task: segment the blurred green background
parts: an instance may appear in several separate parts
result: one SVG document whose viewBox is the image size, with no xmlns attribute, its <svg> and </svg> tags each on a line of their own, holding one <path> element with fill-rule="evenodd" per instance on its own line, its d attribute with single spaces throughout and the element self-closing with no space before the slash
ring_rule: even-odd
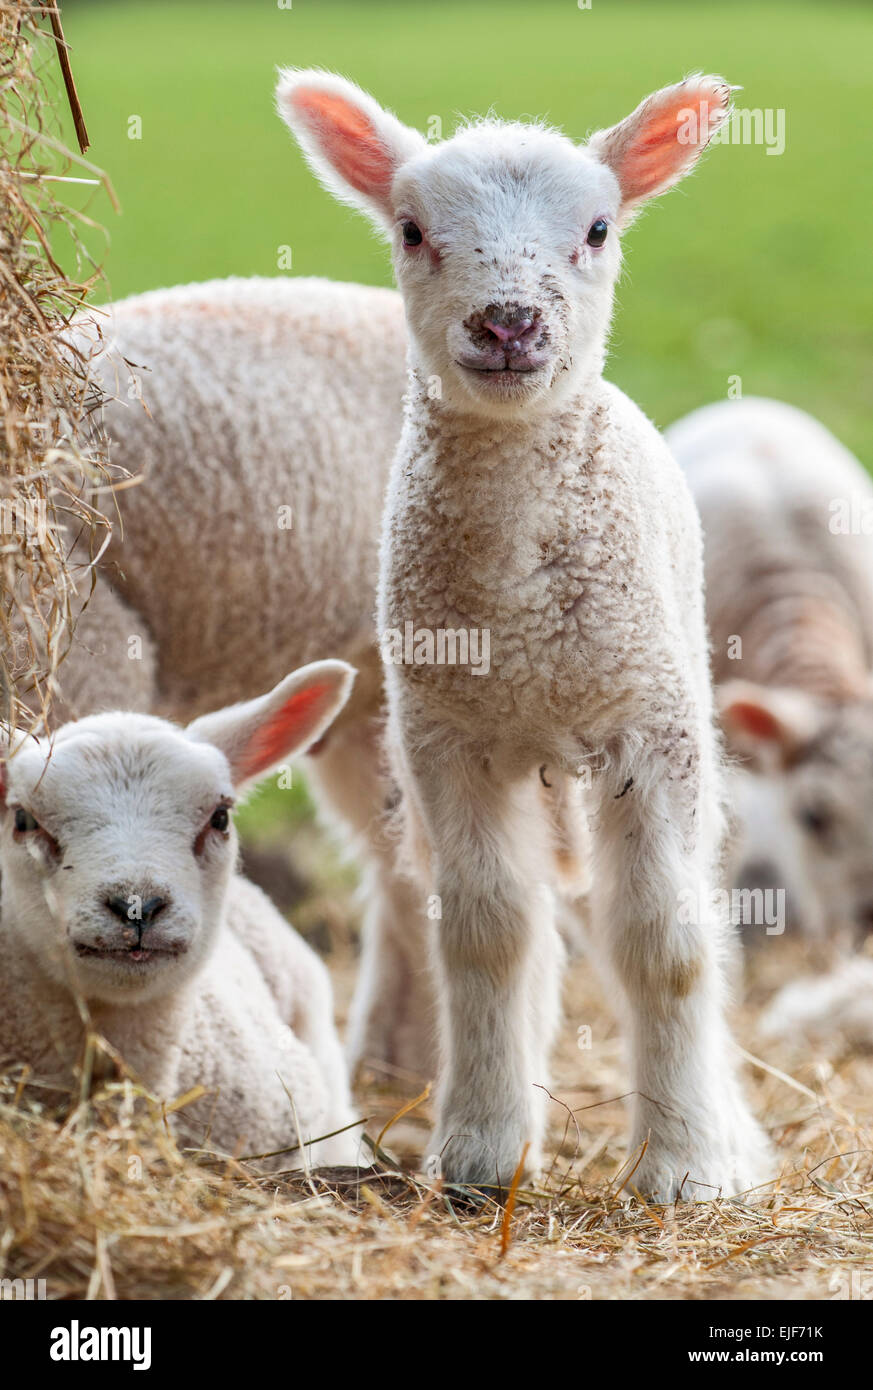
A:
<svg viewBox="0 0 873 1390">
<path fill-rule="evenodd" d="M 390 272 L 386 250 L 360 217 L 336 204 L 316 184 L 273 110 L 272 88 L 277 65 L 318 65 L 349 74 L 407 121 L 424 129 L 435 115 L 449 132 L 456 114 L 494 109 L 500 116 L 544 115 L 577 137 L 625 115 L 646 93 L 695 69 L 717 71 L 745 88 L 736 101 L 750 108 L 785 108 L 787 143 L 783 156 L 768 155 L 762 144 L 714 147 L 697 175 L 654 206 L 629 234 L 609 373 L 660 425 L 726 391 L 728 375 L 741 375 L 744 394 L 770 394 L 794 401 L 817 414 L 866 461 L 872 463 L 873 291 L 869 254 L 873 177 L 869 143 L 873 66 L 873 8 L 868 4 L 678 0 L 593 0 L 587 10 L 568 0 L 446 0 L 430 4 L 296 0 L 287 10 L 274 0 L 64 0 L 63 15 L 93 145 L 88 155 L 109 172 L 123 205 L 120 217 L 98 198 L 89 209 L 110 231 L 106 268 L 114 297 L 161 285 L 230 274 L 278 274 L 278 247 L 292 247 L 294 273 L 387 284 Z M 130 117 L 141 117 L 142 138 L 128 139 Z"/>
<path fill-rule="evenodd" d="M 698 174 L 651 208 L 629 234 L 608 372 L 661 426 L 706 400 L 725 397 L 730 376 L 740 376 L 743 393 L 787 398 L 820 416 L 867 464 L 873 464 L 873 279 L 869 272 L 870 212 L 873 196 L 869 135 L 873 85 L 873 11 L 868 4 L 678 0 L 592 0 L 588 10 L 569 0 L 442 0 L 431 4 L 295 0 L 289 9 L 272 0 L 65 0 L 62 9 L 93 147 L 88 156 L 109 173 L 122 204 L 119 216 L 103 195 L 89 198 L 88 212 L 107 227 L 109 243 L 90 238 L 114 297 L 168 284 L 231 274 L 280 274 L 279 247 L 292 247 L 292 273 L 388 284 L 391 272 L 386 249 L 362 219 L 320 190 L 272 107 L 278 65 L 318 65 L 353 77 L 408 122 L 424 129 L 437 116 L 448 133 L 457 114 L 493 110 L 502 117 L 544 116 L 576 137 L 621 118 L 647 93 L 694 70 L 714 71 L 743 86 L 738 105 L 785 110 L 786 152 L 770 156 L 763 145 L 724 145 L 711 149 Z M 244 813 L 243 826 L 256 842 L 309 815 L 302 784 L 294 796 L 267 794 Z"/>
</svg>

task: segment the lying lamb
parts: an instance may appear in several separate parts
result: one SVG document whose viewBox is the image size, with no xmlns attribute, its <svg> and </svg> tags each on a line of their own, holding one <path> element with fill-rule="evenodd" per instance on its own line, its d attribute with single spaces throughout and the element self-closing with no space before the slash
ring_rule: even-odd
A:
<svg viewBox="0 0 873 1390">
<path fill-rule="evenodd" d="M 0 906 L 0 1059 L 26 1062 L 40 1078 L 68 1087 L 83 1043 L 83 1011 L 153 1095 L 170 1099 L 203 1085 L 209 1093 L 174 1116 L 185 1139 L 226 1153 L 258 1155 L 290 1149 L 275 1162 L 288 1168 L 305 1162 L 355 1162 L 358 1144 L 352 1131 L 315 1143 L 352 1123 L 344 1062 L 333 1024 L 331 988 L 326 970 L 260 891 L 233 872 L 238 846 L 230 812 L 238 792 L 320 736 L 348 697 L 354 672 L 342 662 L 328 660 L 302 668 L 261 698 L 202 717 L 184 729 L 146 715 L 108 712 L 62 726 L 48 747 L 31 739 L 17 745 L 0 766 L 2 902 Z"/>
<path fill-rule="evenodd" d="M 591 771 L 598 866 L 593 890 L 597 924 L 623 995 L 632 1052 L 636 1165 L 629 1182 L 660 1200 L 738 1192 L 760 1179 L 765 1145 L 741 1098 L 723 1014 L 720 925 L 709 905 L 722 832 L 720 764 L 711 715 L 698 520 L 682 476 L 653 426 L 601 375 L 623 229 L 641 202 L 679 180 L 728 111 L 729 89 L 717 78 L 694 78 L 656 93 L 623 122 L 579 146 L 546 127 L 481 121 L 432 146 L 346 80 L 313 70 L 282 75 L 278 106 L 318 175 L 340 198 L 365 210 L 390 236 L 410 334 L 410 383 L 403 436 L 393 465 L 382 544 L 379 613 L 381 633 L 468 631 L 490 636 L 490 670 L 406 662 L 386 667 L 392 748 L 407 814 L 432 859 L 438 905 L 444 1058 L 434 1155 L 448 1179 L 507 1185 L 525 1157 L 535 1167 L 542 1136 L 549 1050 L 558 1016 L 559 962 L 539 775 L 543 763 L 567 777 Z"/>
<path fill-rule="evenodd" d="M 821 424 L 789 405 L 755 398 L 711 404 L 673 425 L 666 436 L 690 483 L 704 524 L 707 607 L 719 704 L 728 742 L 746 762 L 733 776 L 739 822 L 733 876 L 744 889 L 784 890 L 788 920 L 810 935 L 841 945 L 873 929 L 873 484 L 863 467 Z"/>
</svg>

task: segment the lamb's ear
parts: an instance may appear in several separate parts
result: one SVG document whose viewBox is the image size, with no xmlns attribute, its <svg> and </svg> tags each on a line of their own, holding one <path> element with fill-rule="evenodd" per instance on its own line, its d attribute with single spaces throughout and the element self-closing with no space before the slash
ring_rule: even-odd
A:
<svg viewBox="0 0 873 1390">
<path fill-rule="evenodd" d="M 215 745 L 224 753 L 230 765 L 235 787 L 242 787 L 261 778 L 275 766 L 302 752 L 321 736 L 348 698 L 355 675 L 354 669 L 343 661 L 329 660 L 308 665 L 291 674 L 265 695 L 196 719 L 185 731 L 190 738 Z"/>
<path fill-rule="evenodd" d="M 822 718 L 820 707 L 812 698 L 798 691 L 769 688 L 740 680 L 728 682 L 717 690 L 717 704 L 727 743 L 731 751 L 756 763 L 787 766 L 797 759 L 800 752 L 815 736 L 821 726 Z"/>
<path fill-rule="evenodd" d="M 357 86 L 336 75 L 316 70 L 282 70 L 276 92 L 279 113 L 296 137 L 316 175 L 337 198 L 367 212 L 383 228 L 392 226 L 393 212 L 390 196 L 395 174 L 401 166 L 427 146 L 422 134 L 404 125 Z"/>
<path fill-rule="evenodd" d="M 25 741 L 39 745 L 40 741 L 35 735 L 25 733 L 0 722 L 0 816 L 6 810 L 9 784 L 8 769 L 9 756 Z"/>
<path fill-rule="evenodd" d="M 732 89 L 721 77 L 695 75 L 684 81 L 662 89 L 645 99 L 632 114 L 612 128 L 597 132 L 590 137 L 586 148 L 613 171 L 618 181 L 622 197 L 620 220 L 626 221 L 641 202 L 666 190 L 688 173 L 711 138 L 730 115 Z"/>
</svg>

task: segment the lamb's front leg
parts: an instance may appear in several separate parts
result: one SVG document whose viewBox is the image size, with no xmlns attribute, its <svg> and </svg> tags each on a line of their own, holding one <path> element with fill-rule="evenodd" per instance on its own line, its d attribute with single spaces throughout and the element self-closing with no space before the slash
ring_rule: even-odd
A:
<svg viewBox="0 0 873 1390">
<path fill-rule="evenodd" d="M 666 748 L 620 760 L 614 779 L 604 775 L 597 826 L 594 902 L 596 934 L 604 934 L 608 954 L 626 998 L 633 1087 L 632 1150 L 646 1149 L 628 1184 L 640 1192 L 661 1201 L 737 1195 L 767 1178 L 767 1144 L 746 1107 L 736 1074 L 735 1050 L 725 1020 L 720 934 L 724 929 L 713 896 L 718 809 L 707 801 L 716 780 L 703 763 L 708 755 L 683 731 Z"/>
<path fill-rule="evenodd" d="M 473 749 L 446 753 L 444 743 L 427 747 L 411 739 L 406 758 L 411 775 L 408 793 L 420 813 L 432 849 L 440 916 L 437 922 L 437 958 L 441 1003 L 441 1071 L 437 1125 L 432 1145 L 443 1175 L 451 1181 L 508 1187 L 528 1144 L 527 1167 L 538 1165 L 543 1129 L 548 1056 L 557 1019 L 559 948 L 551 893 L 540 880 L 548 860 L 545 822 L 536 797 L 535 773 L 522 779 L 505 775 Z"/>
</svg>

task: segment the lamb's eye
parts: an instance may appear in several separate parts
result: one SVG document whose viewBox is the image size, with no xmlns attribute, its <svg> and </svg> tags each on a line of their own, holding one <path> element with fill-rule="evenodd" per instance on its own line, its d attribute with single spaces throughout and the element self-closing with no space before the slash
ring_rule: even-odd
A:
<svg viewBox="0 0 873 1390">
<path fill-rule="evenodd" d="M 605 242 L 608 232 L 608 223 L 601 218 L 596 220 L 591 226 L 588 232 L 587 239 L 587 244 L 595 248 L 601 247 Z"/>
<path fill-rule="evenodd" d="M 403 245 L 410 248 L 415 247 L 421 244 L 423 240 L 423 234 L 417 224 L 411 220 L 407 220 L 402 225 L 402 229 Z"/>
<path fill-rule="evenodd" d="M 817 838 L 821 839 L 827 836 L 833 825 L 833 818 L 829 812 L 820 806 L 811 805 L 801 808 L 798 818 L 804 829 Z"/>
<path fill-rule="evenodd" d="M 15 812 L 14 825 L 16 831 L 24 833 L 39 830 L 39 824 L 31 814 L 22 808 L 17 808 Z"/>
<path fill-rule="evenodd" d="M 210 819 L 210 827 L 222 833 L 227 831 L 229 824 L 229 809 L 225 806 L 219 806 L 213 813 Z"/>
</svg>

